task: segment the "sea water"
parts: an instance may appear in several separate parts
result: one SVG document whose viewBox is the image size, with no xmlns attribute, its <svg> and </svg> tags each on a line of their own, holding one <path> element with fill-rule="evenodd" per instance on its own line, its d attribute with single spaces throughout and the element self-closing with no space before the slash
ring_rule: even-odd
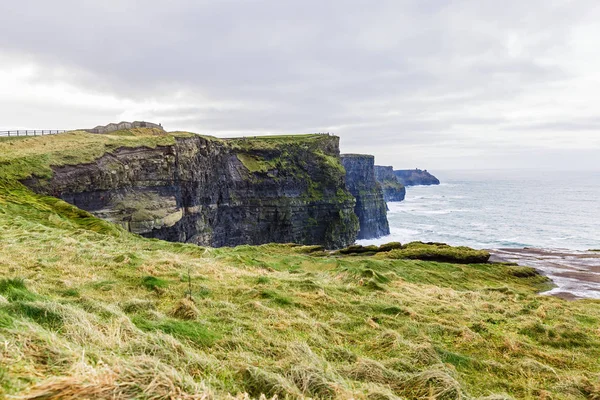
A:
<svg viewBox="0 0 600 400">
<path fill-rule="evenodd" d="M 600 248 L 600 172 L 489 171 L 443 171 L 434 173 L 442 183 L 437 186 L 408 186 L 405 201 L 389 203 L 388 217 L 391 235 L 377 239 L 360 241 L 361 244 L 377 244 L 393 241 L 404 243 L 413 241 L 442 242 L 452 245 L 464 245 L 480 249 L 536 247 L 534 248 L 583 250 Z"/>
<path fill-rule="evenodd" d="M 600 252 L 586 251 L 592 249 L 600 249 L 600 172 L 537 172 L 491 171 L 465 172 L 456 171 L 435 173 L 442 182 L 440 186 L 424 186 L 408 187 L 405 202 L 388 203 L 391 235 L 373 240 L 362 240 L 360 244 L 379 244 L 392 241 L 404 243 L 413 241 L 442 242 L 452 245 L 464 245 L 480 249 L 488 249 L 496 259 L 534 267 L 553 281 L 555 288 L 544 293 L 572 299 L 585 297 L 600 299 Z"/>
</svg>

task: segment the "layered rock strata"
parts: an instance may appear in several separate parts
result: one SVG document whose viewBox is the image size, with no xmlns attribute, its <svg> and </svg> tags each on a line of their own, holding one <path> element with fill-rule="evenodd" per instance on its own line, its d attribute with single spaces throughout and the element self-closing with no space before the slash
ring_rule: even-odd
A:
<svg viewBox="0 0 600 400">
<path fill-rule="evenodd" d="M 387 217 L 387 208 L 382 189 L 375 177 L 374 156 L 370 155 L 354 154 L 345 154 L 341 156 L 342 163 L 346 171 L 346 183 L 349 190 L 356 199 L 355 213 L 358 217 L 360 227 L 358 235 L 358 239 L 366 239 L 375 238 L 387 235 L 390 233 Z"/>
<path fill-rule="evenodd" d="M 398 179 L 394 173 L 392 166 L 379 166 L 375 165 L 375 176 L 382 188 L 384 196 L 385 202 L 399 202 L 405 200 L 406 191 L 405 187 L 398 180 Z"/>
<path fill-rule="evenodd" d="M 226 140 L 200 136 L 175 138 L 175 145 L 117 149 L 88 164 L 56 167 L 51 179 L 30 179 L 24 183 L 38 192 L 53 195 L 97 216 L 114 222 L 135 233 L 149 237 L 216 247 L 277 242 L 293 242 L 303 244 L 320 244 L 330 248 L 340 248 L 354 243 L 359 229 L 358 219 L 354 212 L 356 201 L 346 187 L 344 169 L 339 160 L 339 137 L 325 135 L 298 136 L 263 138 L 246 138 Z"/>
</svg>

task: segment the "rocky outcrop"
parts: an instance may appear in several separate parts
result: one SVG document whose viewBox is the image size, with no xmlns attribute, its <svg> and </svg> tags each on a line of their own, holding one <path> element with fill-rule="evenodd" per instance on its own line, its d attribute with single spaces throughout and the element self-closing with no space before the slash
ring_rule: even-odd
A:
<svg viewBox="0 0 600 400">
<path fill-rule="evenodd" d="M 156 124 L 148 122 L 142 121 L 126 122 L 124 121 L 119 123 L 111 123 L 104 126 L 97 126 L 91 129 L 82 129 L 89 133 L 102 134 L 106 134 L 117 131 L 122 130 L 127 130 L 137 128 L 150 128 L 165 132 L 161 124 Z"/>
<path fill-rule="evenodd" d="M 395 170 L 394 172 L 398 179 L 400 183 L 405 186 L 428 185 L 439 185 L 440 181 L 426 170 L 415 169 L 411 170 Z"/>
<path fill-rule="evenodd" d="M 394 173 L 392 166 L 379 166 L 375 165 L 375 176 L 382 188 L 384 196 L 385 202 L 396 202 L 403 201 L 405 197 L 406 191 L 405 187 L 398 180 L 398 179 Z"/>
<path fill-rule="evenodd" d="M 359 225 L 354 210 L 356 202 L 346 187 L 344 170 L 339 159 L 339 137 L 324 135 L 266 139 L 256 138 L 224 140 L 198 136 L 175 139 L 175 145 L 118 149 L 89 164 L 55 167 L 53 177 L 49 180 L 31 179 L 23 183 L 37 191 L 56 196 L 99 217 L 118 223 L 130 231 L 148 237 L 217 247 L 275 242 L 289 242 L 324 245 L 328 248 L 341 248 L 353 243 L 357 236 Z"/>
<path fill-rule="evenodd" d="M 375 177 L 374 156 L 370 155 L 352 154 L 345 154 L 341 156 L 342 163 L 346 171 L 346 183 L 349 190 L 356 199 L 355 213 L 358 216 L 360 228 L 358 235 L 358 239 L 368 239 L 388 235 L 390 232 L 387 217 L 387 208 L 382 189 Z"/>
</svg>

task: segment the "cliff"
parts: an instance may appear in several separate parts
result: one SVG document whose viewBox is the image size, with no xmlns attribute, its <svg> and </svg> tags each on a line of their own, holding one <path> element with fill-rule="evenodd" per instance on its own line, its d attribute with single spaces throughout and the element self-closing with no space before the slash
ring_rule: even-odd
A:
<svg viewBox="0 0 600 400">
<path fill-rule="evenodd" d="M 439 185 L 440 181 L 426 170 L 415 169 L 411 170 L 395 170 L 394 172 L 398 179 L 400 183 L 405 186 L 428 185 Z"/>
<path fill-rule="evenodd" d="M 82 129 L 89 133 L 106 134 L 118 131 L 125 130 L 129 130 L 137 128 L 150 128 L 158 130 L 164 132 L 162 125 L 148 122 L 144 121 L 140 121 L 128 122 L 123 121 L 119 123 L 111 123 L 104 126 L 97 126 L 91 129 Z"/>
<path fill-rule="evenodd" d="M 406 191 L 405 187 L 400 183 L 393 170 L 393 167 L 389 166 L 379 166 L 375 165 L 375 175 L 376 179 L 382 188 L 384 196 L 386 202 L 396 202 L 403 201 L 405 197 Z"/>
<path fill-rule="evenodd" d="M 353 243 L 358 233 L 358 222 L 354 212 L 355 200 L 345 187 L 345 172 L 339 160 L 339 138 L 334 136 L 311 135 L 247 138 L 223 140 L 195 135 L 171 138 L 172 144 L 149 147 L 142 144 L 118 147 L 89 162 L 82 164 L 53 166 L 51 177 L 33 177 L 22 182 L 39 193 L 50 194 L 104 219 L 120 224 L 126 229 L 142 236 L 216 247 L 277 242 L 291 242 L 305 244 L 320 244 L 330 248 L 339 248 Z"/>
<path fill-rule="evenodd" d="M 374 156 L 370 155 L 350 154 L 345 154 L 340 157 L 346 172 L 346 183 L 349 190 L 356 199 L 355 214 L 358 216 L 360 228 L 358 235 L 358 239 L 368 239 L 388 235 L 390 232 L 387 217 L 387 208 L 382 189 L 375 177 Z"/>
</svg>

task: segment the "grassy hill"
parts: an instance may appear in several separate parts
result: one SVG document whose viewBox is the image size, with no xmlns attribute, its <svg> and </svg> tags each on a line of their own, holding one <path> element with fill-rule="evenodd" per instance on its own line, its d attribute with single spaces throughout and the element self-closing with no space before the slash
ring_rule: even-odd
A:
<svg viewBox="0 0 600 400">
<path fill-rule="evenodd" d="M 89 161 L 118 146 L 154 145 L 174 140 L 172 135 L 156 136 L 147 131 L 111 135 L 66 134 L 53 137 L 0 140 L 0 397 L 16 395 L 29 399 L 134 398 L 161 399 L 252 398 L 261 396 L 283 398 L 434 399 L 505 398 L 600 399 L 600 302 L 589 300 L 571 302 L 536 294 L 549 283 L 529 268 L 492 264 L 454 264 L 417 260 L 420 245 L 374 254 L 326 254 L 318 248 L 282 245 L 214 249 L 140 238 L 54 198 L 35 195 L 16 181 L 33 173 L 50 174 L 49 165 Z"/>
</svg>

